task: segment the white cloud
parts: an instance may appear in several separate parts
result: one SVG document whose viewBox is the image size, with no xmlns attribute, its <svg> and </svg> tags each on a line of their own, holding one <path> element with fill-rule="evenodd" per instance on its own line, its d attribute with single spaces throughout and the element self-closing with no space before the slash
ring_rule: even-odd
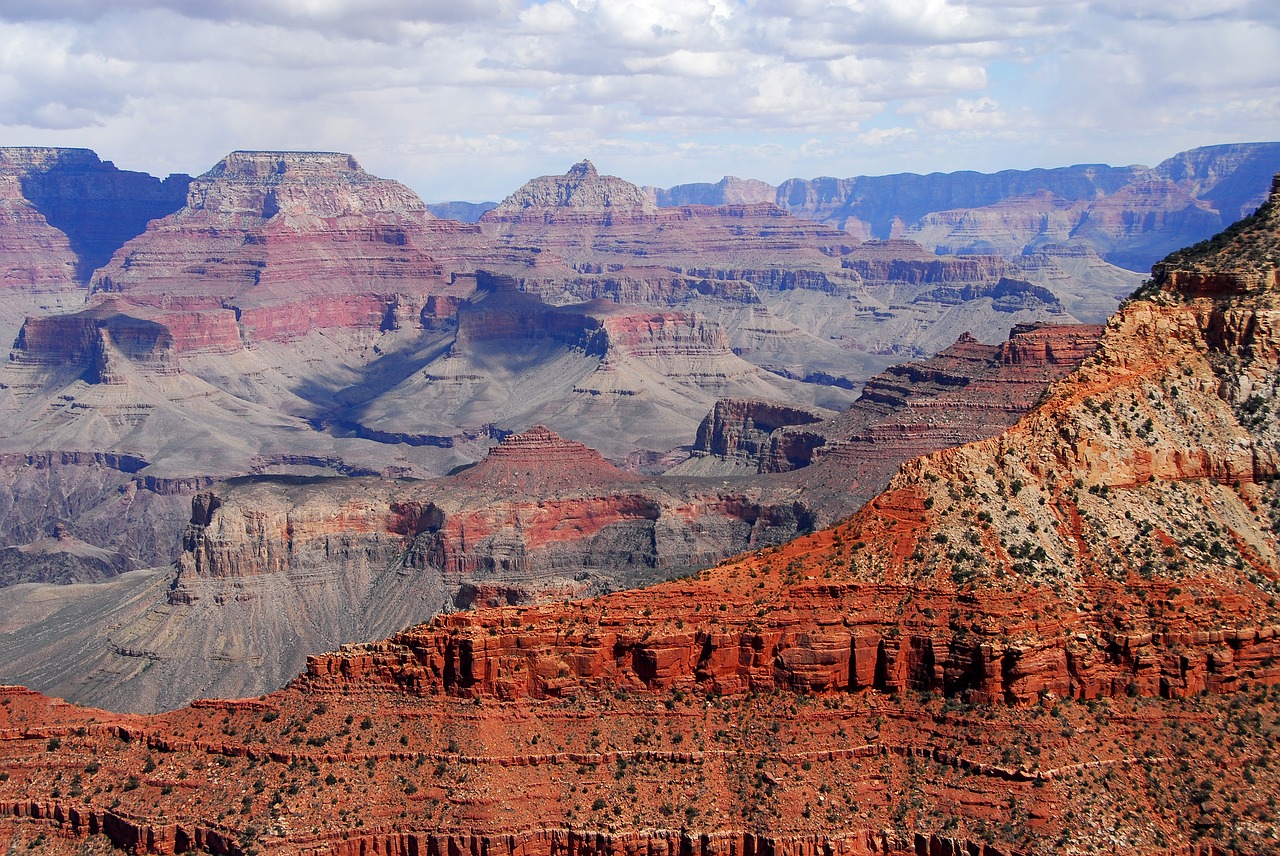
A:
<svg viewBox="0 0 1280 856">
<path fill-rule="evenodd" d="M 999 129 L 1008 126 L 1008 120 L 1001 112 L 997 103 L 990 98 L 985 97 L 974 100 L 958 99 L 951 107 L 929 111 L 924 115 L 922 123 L 926 128 L 941 131 L 961 131 L 970 132 Z"/>
<path fill-rule="evenodd" d="M 545 0 L 207 0 L 199 3 L 179 0 L 0 0 L 0 142 L 88 145 L 131 169 L 202 171 L 233 147 L 341 149 L 432 196 L 497 197 L 539 170 L 564 171 L 563 158 L 617 156 L 616 172 L 637 181 L 668 184 L 736 174 L 774 180 L 805 174 L 850 175 L 882 165 L 887 171 L 1053 165 L 1060 161 L 1120 160 L 1137 151 L 1149 162 L 1191 145 L 1279 136 L 1280 28 L 1273 0 Z"/>
<path fill-rule="evenodd" d="M 914 128 L 902 127 L 894 127 L 892 128 L 875 128 L 858 135 L 858 141 L 868 146 L 877 147 L 896 144 L 913 139 L 918 134 Z"/>
</svg>

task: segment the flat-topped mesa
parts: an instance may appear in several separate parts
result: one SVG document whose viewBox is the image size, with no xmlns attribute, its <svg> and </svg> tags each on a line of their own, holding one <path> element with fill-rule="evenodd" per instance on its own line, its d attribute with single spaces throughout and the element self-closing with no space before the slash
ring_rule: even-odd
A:
<svg viewBox="0 0 1280 856">
<path fill-rule="evenodd" d="M 8 146 L 0 148 L 0 170 L 34 169 L 39 170 L 59 166 L 97 167 L 104 164 L 95 152 L 88 148 L 68 147 Z"/>
<path fill-rule="evenodd" d="M 126 312 L 116 299 L 108 299 L 82 311 L 68 314 L 30 317 L 22 327 L 10 356 L 11 361 L 25 365 L 74 366 L 85 369 L 85 379 L 92 383 L 124 383 L 118 360 L 124 358 L 157 374 L 173 374 L 179 370 L 173 358 L 176 344 L 206 347 L 222 344 L 225 349 L 234 349 L 239 343 L 234 326 L 222 332 L 222 338 L 230 340 L 230 346 L 207 338 L 201 337 L 184 330 L 184 338 L 177 344 L 172 328 L 155 320 Z"/>
<path fill-rule="evenodd" d="M 192 182 L 188 194 L 186 215 L 246 216 L 268 220 L 282 213 L 288 216 L 309 215 L 324 218 L 358 215 L 371 216 L 392 214 L 405 215 L 420 222 L 432 218 L 421 199 L 403 184 L 368 174 L 349 153 L 307 152 L 235 151 Z"/>
<path fill-rule="evenodd" d="M 573 221 L 594 222 L 619 218 L 655 217 L 659 208 L 643 189 L 615 176 L 601 176 L 589 161 L 585 160 L 573 166 L 564 176 L 543 176 L 529 181 L 481 218 L 481 222 L 491 223 L 514 222 L 566 222 Z"/>
<path fill-rule="evenodd" d="M 480 462 L 454 477 L 459 483 L 473 487 L 481 486 L 514 494 L 543 496 L 605 484 L 624 484 L 638 481 L 639 477 L 621 470 L 604 459 L 597 451 L 577 442 L 566 440 L 544 426 L 536 426 L 523 432 L 506 437 Z"/>
<path fill-rule="evenodd" d="M 1154 296 L 1157 292 L 1189 299 L 1204 297 L 1226 297 L 1280 289 L 1280 174 L 1273 177 L 1269 198 L 1256 212 L 1209 239 L 1172 254 L 1153 266 L 1151 284 L 1139 291 L 1139 296 Z"/>
<path fill-rule="evenodd" d="M 841 267 L 856 274 L 865 281 L 938 285 L 937 289 L 925 295 L 925 299 L 952 305 L 981 296 L 1004 282 L 1013 269 L 1008 260 L 996 255 L 942 256 L 928 251 L 911 241 L 896 240 L 883 242 L 867 242 L 841 257 Z"/>
</svg>

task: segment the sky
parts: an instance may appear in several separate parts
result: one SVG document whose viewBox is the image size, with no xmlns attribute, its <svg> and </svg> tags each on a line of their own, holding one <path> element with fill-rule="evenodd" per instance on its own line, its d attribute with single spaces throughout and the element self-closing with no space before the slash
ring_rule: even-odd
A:
<svg viewBox="0 0 1280 856">
<path fill-rule="evenodd" d="M 127 170 L 200 174 L 236 148 L 347 151 L 372 173 L 406 183 L 427 201 L 500 199 L 533 176 L 562 173 L 583 158 L 634 183 L 664 187 L 733 175 L 778 183 L 788 178 L 1063 166 L 1077 163 L 1154 164 L 1184 149 L 1224 143 L 1280 140 L 1280 2 L 1268 0 L 576 0 L 0 0 L 0 145 L 81 145 Z"/>
</svg>

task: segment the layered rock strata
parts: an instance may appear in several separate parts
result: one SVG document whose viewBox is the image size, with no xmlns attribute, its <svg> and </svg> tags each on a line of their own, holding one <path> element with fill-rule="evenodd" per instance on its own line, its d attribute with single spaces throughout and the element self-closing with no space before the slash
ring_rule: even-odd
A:
<svg viewBox="0 0 1280 856">
<path fill-rule="evenodd" d="M 940 253 L 997 253 L 1010 258 L 1067 251 L 1093 255 L 1135 271 L 1144 271 L 1163 255 L 1208 236 L 1252 212 L 1265 200 L 1264 184 L 1280 167 L 1280 143 L 1248 143 L 1205 147 L 1179 153 L 1152 168 L 1136 166 L 1079 165 L 1053 169 L 1007 170 L 992 174 L 967 172 L 786 180 L 780 187 L 728 177 L 715 184 L 691 184 L 650 192 L 660 206 L 721 205 L 750 201 L 775 203 L 793 214 L 837 227 L 861 239 L 909 237 Z"/>
<path fill-rule="evenodd" d="M 1038 263 L 1035 272 L 1024 275 L 1021 262 L 993 256 L 941 257 L 907 241 L 884 242 L 867 251 L 861 238 L 790 215 L 771 202 L 726 201 L 716 206 L 686 205 L 653 209 L 633 206 L 625 210 L 603 203 L 626 184 L 580 164 L 563 177 L 548 177 L 531 182 L 482 218 L 479 227 L 502 247 L 537 247 L 539 259 L 529 270 L 511 271 L 523 288 L 554 304 L 602 298 L 618 301 L 692 305 L 727 328 L 736 352 L 759 365 L 788 377 L 841 379 L 853 387 L 894 361 L 934 353 L 966 328 L 985 339 L 1004 334 L 1009 322 L 995 320 L 1001 312 L 1014 312 L 1012 323 L 1057 317 L 1070 321 L 1073 306 L 1108 312 L 1118 298 L 1095 293 L 1114 290 L 1116 283 L 1083 266 L 1077 272 L 1092 282 L 1065 307 L 1053 291 L 1065 275 L 1051 260 Z M 1004 280 L 1023 280 L 1029 276 L 1042 284 L 1037 292 L 1024 287 L 1015 298 Z M 1119 275 L 1123 294 L 1137 285 L 1138 277 Z M 845 300 L 840 312 L 830 312 L 830 299 Z"/>
<path fill-rule="evenodd" d="M 735 355 L 726 330 L 712 319 L 685 308 L 633 306 L 602 300 L 556 306 L 521 291 L 514 277 L 478 271 L 474 296 L 457 307 L 454 320 L 444 326 L 447 345 L 427 355 L 414 372 L 386 392 L 334 416 L 334 421 L 361 436 L 395 438 L 411 443 L 444 444 L 463 427 L 491 426 L 497 437 L 543 422 L 560 433 L 589 443 L 620 462 L 639 450 L 661 456 L 689 441 L 703 413 L 723 394 L 786 398 L 813 406 L 843 406 L 850 393 L 778 377 Z"/>
<path fill-rule="evenodd" d="M 401 184 L 369 175 L 347 154 L 236 151 L 190 184 L 184 209 L 152 226 L 143 237 L 127 245 L 115 260 L 96 274 L 90 287 L 94 293 L 120 294 L 132 305 L 197 314 L 208 324 L 229 323 L 247 342 L 286 339 L 325 327 L 379 329 L 395 317 L 398 298 L 424 304 L 432 285 L 443 286 L 441 265 L 426 250 L 429 216 L 422 201 Z"/>
<path fill-rule="evenodd" d="M 197 495 L 173 597 L 187 600 L 187 581 L 301 573 L 337 564 L 365 563 L 433 570 L 453 589 L 465 582 L 559 587 L 576 576 L 578 591 L 630 584 L 701 564 L 740 549 L 777 543 L 806 528 L 809 511 L 789 499 L 790 490 L 770 491 L 767 486 L 748 484 L 732 487 L 639 477 L 616 468 L 593 450 L 540 427 L 504 439 L 481 463 L 439 481 L 400 484 L 363 480 L 293 484 L 263 479 Z"/>
<path fill-rule="evenodd" d="M 401 339 L 432 338 L 441 315 L 451 317 L 475 283 L 454 284 L 424 248 L 444 235 L 452 253 L 480 238 L 475 229 L 434 221 L 414 194 L 400 184 L 371 176 L 346 154 L 236 151 L 196 180 L 161 182 L 105 166 L 86 150 L 6 150 L 8 161 L 24 155 L 22 189 L 40 176 L 40 197 L 66 215 L 68 236 L 110 254 L 110 239 L 129 243 L 91 278 L 89 304 L 75 312 L 30 315 L 21 328 L 0 382 L 4 463 L 16 490 L 4 505 L 0 526 L 9 544 L 41 536 L 55 522 L 67 523 L 78 537 L 152 565 L 173 561 L 190 495 L 218 478 L 261 472 L 440 472 L 469 459 L 453 453 L 387 451 L 375 441 L 327 436 L 320 417 L 347 383 L 365 388 L 376 383 L 363 369 L 382 353 L 375 340 L 397 352 Z M 134 471 L 113 473 L 80 461 L 101 453 L 144 461 Z M 159 198 L 180 185 L 181 195 L 162 211 L 129 202 L 146 191 Z M 49 464 L 35 472 L 23 457 L 50 455 Z M 83 212 L 69 209 L 78 193 Z M 185 492 L 176 505 L 166 498 Z"/>
<path fill-rule="evenodd" d="M 12 343 L 26 316 L 39 313 L 64 311 L 78 307 L 84 299 L 84 288 L 93 270 L 107 261 L 124 242 L 142 232 L 148 220 L 170 214 L 182 204 L 188 176 L 171 176 L 163 181 L 144 174 L 119 170 L 86 149 L 27 147 L 0 147 L 0 342 Z"/>
<path fill-rule="evenodd" d="M 614 176 L 601 176 L 590 162 L 585 160 L 573 166 L 564 176 L 543 176 L 529 182 L 494 208 L 484 213 L 480 220 L 490 223 L 509 221 L 519 222 L 529 217 L 534 222 L 589 222 L 602 216 L 607 222 L 614 217 L 631 218 L 653 216 L 658 207 L 640 188 Z"/>
<path fill-rule="evenodd" d="M 641 479 L 604 462 L 599 454 L 541 429 L 509 437 L 479 464 L 439 482 L 390 483 L 371 478 L 246 480 L 199 495 L 178 578 L 133 620 L 117 619 L 111 649 L 85 639 L 66 657 L 117 676 L 86 687 L 40 676 L 39 654 L 12 640 L 9 673 L 78 699 L 105 704 L 173 706 L 200 692 L 259 692 L 302 666 L 302 652 L 427 618 L 440 608 L 568 596 L 653 581 L 743 550 L 774 544 L 856 509 L 885 482 L 898 462 L 942 444 L 986 435 L 1032 404 L 1053 375 L 1079 361 L 1087 331 L 1018 330 L 1004 347 L 986 346 L 967 340 L 931 362 L 882 377 L 854 410 L 840 417 L 760 400 L 723 403 L 717 427 L 708 428 L 742 471 L 794 469 L 812 460 L 819 442 L 851 450 L 781 477 L 707 481 L 694 478 Z M 708 344 L 679 313 L 545 307 L 506 283 L 486 281 L 491 297 L 463 310 L 454 349 L 476 356 L 501 332 L 525 350 L 550 337 L 603 357 L 615 376 L 633 359 L 685 365 L 691 356 L 706 360 Z M 152 493 L 141 481 L 147 462 L 138 460 L 126 480 L 128 504 L 113 499 L 106 515 L 80 513 L 75 528 L 115 539 L 119 531 L 92 527 L 126 519 L 132 532 L 164 522 L 154 514 L 138 519 Z M 254 472 L 280 472 L 292 460 L 299 474 L 319 468 L 360 475 L 340 462 L 296 455 L 255 459 Z M 165 551 L 176 542 L 177 505 L 210 484 L 206 478 L 162 497 L 172 516 L 169 542 L 158 529 L 145 542 Z M 418 591 L 388 611 L 372 599 L 392 583 Z M 360 605 L 354 612 L 309 592 L 323 584 Z M 45 472 L 50 484 L 62 484 L 78 462 L 59 460 Z M 137 675 L 127 667 L 132 651 L 146 651 L 150 669 Z M 981 406 L 961 407 L 965 388 L 984 391 Z M 217 642 L 219 629 L 252 625 L 254 634 L 228 630 L 234 643 Z M 22 531 L 35 538 L 50 521 L 31 518 Z M 794 429 L 768 430 L 793 421 L 811 423 Z M 201 634 L 175 632 L 189 624 L 201 626 Z M 27 513 L 15 501 L 12 524 Z M 243 661 L 260 664 L 253 672 L 237 668 Z M 78 482 L 75 502 L 89 505 Z"/>
<path fill-rule="evenodd" d="M 273 690 L 303 667 L 305 654 L 353 639 L 377 637 L 445 610 L 469 605 L 569 597 L 653 582 L 749 548 L 779 543 L 813 527 L 811 510 L 789 486 L 643 478 L 615 468 L 594 451 L 540 428 L 506 438 L 485 460 L 451 477 L 432 481 L 284 476 L 239 479 L 195 494 L 176 573 L 159 573 L 153 587 L 130 594 L 124 587 L 48 594 L 47 601 L 66 602 L 56 610 L 0 610 L 0 660 L 8 676 L 78 700 L 132 710 L 169 709 L 200 695 L 239 695 Z M 95 610 L 111 621 L 89 616 Z"/>
<path fill-rule="evenodd" d="M 1179 759 L 1201 761 L 1212 751 L 1239 753 L 1213 731 L 1255 720 L 1212 696 L 1180 720 L 1167 720 L 1143 703 L 1123 699 L 1094 708 L 1053 701 L 1028 711 L 959 707 L 866 693 L 853 696 L 703 696 L 629 689 L 578 697 L 570 704 L 422 699 L 347 685 L 343 694 L 314 681 L 264 698 L 200 703 L 160 718 L 127 718 L 67 707 L 10 687 L 4 696 L 15 734 L 1 749 L 30 792 L 20 795 L 12 780 L 0 784 L 0 828 L 14 847 L 38 840 L 51 853 L 104 844 L 137 853 L 357 853 L 476 852 L 507 854 L 682 852 L 721 856 L 742 852 L 1007 856 L 1121 840 L 1132 853 L 1213 855 L 1230 839 L 1236 853 L 1265 853 L 1270 820 L 1255 813 L 1275 790 L 1266 778 L 1224 769 L 1203 809 L 1186 803 L 1199 793 L 1179 780 Z M 1264 734 L 1275 728 L 1275 701 L 1252 692 Z M 1229 812 L 1250 811 L 1246 829 L 1232 829 Z M 113 799 L 85 792 L 112 783 Z M 50 762 L 66 771 L 61 787 Z"/>
</svg>

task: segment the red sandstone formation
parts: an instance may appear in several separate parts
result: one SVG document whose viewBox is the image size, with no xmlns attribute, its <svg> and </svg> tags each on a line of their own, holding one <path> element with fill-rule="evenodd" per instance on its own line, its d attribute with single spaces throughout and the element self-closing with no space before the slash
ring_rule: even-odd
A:
<svg viewBox="0 0 1280 856">
<path fill-rule="evenodd" d="M 812 512 L 789 486 L 712 480 L 643 478 L 617 469 L 592 450 L 537 428 L 505 439 L 484 461 L 449 478 L 425 481 L 388 479 L 371 476 L 323 479 L 279 476 L 239 480 L 197 493 L 176 575 L 158 572 L 152 586 L 121 605 L 110 598 L 127 595 L 124 582 L 77 607 L 88 617 L 96 604 L 112 617 L 109 629 L 90 618 L 78 622 L 71 637 L 33 648 L 25 638 L 45 631 L 45 613 L 0 612 L 0 627 L 13 626 L 20 635 L 7 650 L 6 673 L 82 701 L 131 710 L 168 709 L 198 696 L 258 693 L 280 686 L 303 666 L 305 654 L 353 639 L 380 637 L 448 608 L 493 600 L 561 598 L 650 583 L 750 548 L 779 543 L 812 526 Z M 97 675 L 87 684 L 78 675 Z"/>
<path fill-rule="evenodd" d="M 366 386 L 359 374 L 380 353 L 371 340 L 417 337 L 452 314 L 472 290 L 472 283 L 454 284 L 425 247 L 445 243 L 447 258 L 483 242 L 475 228 L 433 221 L 415 195 L 400 184 L 371 176 L 344 154 L 234 152 L 189 187 L 142 232 L 121 233 L 145 208 L 125 178 L 147 178 L 103 167 L 89 151 L 4 150 L 30 203 L 65 219 L 75 190 L 93 207 L 67 226 L 72 250 L 81 244 L 106 257 L 129 237 L 129 243 L 93 277 L 89 305 L 77 312 L 30 316 L 18 336 L 2 381 L 3 448 L 18 457 L 55 450 L 62 457 L 105 450 L 142 461 L 146 475 L 108 474 L 55 460 L 48 469 L 48 492 L 42 496 L 39 477 L 12 458 L 14 492 L 4 526 L 8 539 L 35 537 L 60 518 L 100 546 L 123 550 L 150 565 L 174 559 L 182 514 L 163 522 L 160 511 L 169 504 L 147 485 L 177 483 L 206 487 L 213 479 L 264 471 L 438 473 L 468 458 L 396 451 L 369 440 L 330 437 L 317 430 L 321 411 L 336 406 L 335 396 L 344 383 Z M 75 502 L 58 497 L 54 485 L 74 485 Z M 145 179 L 166 192 L 180 182 Z M 115 514 L 116 528 L 104 532 L 99 522 Z M 68 505 L 77 509 L 73 518 L 53 510 Z M 96 497 L 84 490 L 95 483 L 102 489 Z"/>
<path fill-rule="evenodd" d="M 984 346 L 967 340 L 928 363 L 899 370 L 872 383 L 859 406 L 830 423 L 768 433 L 784 422 L 813 421 L 823 415 L 762 401 L 724 403 L 714 434 L 740 458 L 751 445 L 750 473 L 767 461 L 785 461 L 793 469 L 812 459 L 816 442 L 849 451 L 828 453 L 823 463 L 777 478 L 710 482 L 686 479 L 641 480 L 606 463 L 597 452 L 541 429 L 510 437 L 480 463 L 445 481 L 391 485 L 377 480 L 251 483 L 198 496 L 182 571 L 165 601 L 112 635 L 130 641 L 117 650 L 146 650 L 154 667 L 145 675 L 95 683 L 87 697 L 73 684 L 44 685 L 103 703 L 171 707 L 216 684 L 224 693 L 258 692 L 300 667 L 304 652 L 427 617 L 449 600 L 459 605 L 569 595 L 646 582 L 741 551 L 775 543 L 858 508 L 905 458 L 992 432 L 1030 407 L 1049 380 L 1080 360 L 1089 331 L 1018 330 L 1004 346 Z M 621 307 L 552 308 L 486 279 L 495 292 L 462 312 L 454 349 L 481 354 L 487 340 L 507 336 L 532 344 L 548 336 L 599 354 L 615 375 L 634 359 L 656 365 L 709 359 L 708 344 L 679 313 L 627 310 Z M 255 457 L 254 472 L 279 472 L 288 465 L 342 471 L 343 461 L 295 454 Z M 372 606 L 381 568 L 394 568 L 396 584 L 421 593 L 390 612 Z M 203 646 L 218 639 L 216 627 L 251 623 L 258 629 L 235 659 Z M 297 581 L 320 579 L 361 605 L 354 613 L 336 601 L 314 600 Z M 162 646 L 148 640 L 156 623 L 207 626 L 200 634 L 176 634 Z M 234 663 L 269 656 L 274 668 L 244 674 Z M 126 508 L 135 516 L 149 493 L 134 490 Z M 287 640 L 267 651 L 255 640 L 258 633 Z M 94 668 L 108 668 L 120 655 L 109 655 Z M 962 407 L 969 387 L 974 407 Z"/>
<path fill-rule="evenodd" d="M 199 580 L 303 572 L 338 563 L 377 559 L 442 575 L 449 590 L 470 582 L 521 584 L 532 590 L 563 585 L 563 575 L 574 575 L 597 587 L 636 581 L 708 562 L 734 551 L 779 542 L 803 528 L 805 510 L 793 506 L 787 488 L 774 497 L 767 485 L 743 484 L 733 488 L 667 479 L 645 479 L 618 469 L 593 450 L 539 427 L 504 439 L 483 461 L 445 479 L 400 484 L 353 479 L 349 485 L 279 483 L 266 479 L 197 495 L 175 591 L 195 587 Z M 335 555 L 334 541 L 342 542 L 341 555 Z"/>
<path fill-rule="evenodd" d="M 1057 308 L 1033 288 L 1007 285 L 1001 261 L 938 258 L 904 243 L 858 248 L 848 235 L 791 217 L 766 203 L 652 212 L 622 183 L 579 170 L 562 184 L 573 193 L 537 202 L 551 212 L 473 228 L 431 220 L 404 187 L 369 176 L 343 155 L 236 153 L 193 184 L 184 211 L 158 221 L 95 277 L 94 305 L 79 314 L 31 320 L 4 378 L 5 447 L 17 454 L 102 448 L 144 462 L 137 473 L 59 464 L 41 472 L 20 469 L 5 525 L 31 539 L 70 515 L 80 538 L 103 533 L 112 549 L 143 545 L 148 562 L 170 560 L 163 511 L 183 498 L 150 490 L 150 484 L 189 494 L 218 478 L 235 475 L 433 474 L 473 461 L 500 435 L 539 422 L 603 448 L 615 460 L 666 460 L 718 396 L 784 399 L 792 406 L 844 406 L 857 381 L 904 354 L 927 353 L 967 328 L 988 339 L 1017 319 Z M 557 570 L 547 589 L 583 584 L 575 568 L 615 561 L 659 575 L 686 560 L 702 562 L 806 528 L 831 496 L 850 497 L 843 475 L 818 492 L 792 482 L 784 499 L 755 486 L 681 486 L 672 501 L 600 499 L 541 511 L 498 503 L 457 531 L 438 534 L 450 588 L 469 582 L 535 588 L 519 575 Z M 306 544 L 301 564 L 325 562 L 323 570 L 260 587 L 233 573 L 198 592 L 184 582 L 190 621 L 213 645 L 220 606 L 229 602 L 273 620 L 301 604 L 316 610 L 333 641 L 378 634 L 428 613 L 446 599 L 444 577 L 392 573 L 406 540 L 358 510 L 351 518 L 367 529 L 315 526 L 312 541 L 267 527 L 266 543 Z M 273 635 L 245 619 L 220 663 L 256 662 L 250 650 L 302 651 L 300 639 Z M 542 307 L 511 294 L 468 296 L 488 265 L 555 305 L 606 297 L 612 305 Z M 401 611 L 383 610 L 371 593 L 412 588 L 423 592 Z M 267 548 L 242 566 L 291 567 L 288 546 Z M 828 387 L 774 380 L 739 359 L 743 356 L 778 376 L 833 384 Z M 555 511 L 578 521 L 549 538 L 547 521 Z M 168 642 L 181 637 L 178 619 L 147 617 L 165 624 Z M 47 496 L 72 483 L 77 497 L 58 503 Z M 156 651 L 132 636 L 122 649 Z M 535 533 L 532 558 L 517 531 Z M 778 451 L 781 458 L 800 460 L 804 448 Z M 341 609 L 344 597 L 362 604 L 354 613 Z M 494 402 L 513 402 L 526 410 L 494 409 Z M 632 529 L 613 540 L 619 520 Z"/>
<path fill-rule="evenodd" d="M 867 474 L 896 470 L 896 462 L 989 436 L 1014 423 L 1035 405 L 1047 386 L 1068 374 L 1092 353 L 1103 330 L 1099 325 L 1023 325 L 1014 327 L 1007 341 L 997 346 L 984 345 L 966 334 L 950 347 L 929 360 L 893 367 L 867 383 L 857 405 L 836 419 L 803 432 L 818 435 L 814 440 L 790 436 L 799 430 L 781 430 L 760 462 L 762 472 L 788 471 L 805 460 L 819 461 L 841 459 L 860 468 L 871 466 Z M 812 458 L 797 459 L 789 450 L 798 445 L 812 447 Z M 888 470 L 872 462 L 883 455 L 889 459 Z M 880 488 L 881 480 L 872 476 L 871 483 Z"/>
<path fill-rule="evenodd" d="M 772 545 L 853 510 L 885 482 L 900 461 L 948 442 L 986 435 L 1031 405 L 1055 370 L 1026 356 L 1030 350 L 1045 364 L 1061 359 L 1060 372 L 1083 355 L 1068 351 L 1069 335 L 1020 331 L 1003 347 L 963 343 L 936 360 L 879 380 L 880 400 L 865 398 L 857 409 L 867 424 L 865 449 L 779 478 L 741 480 L 639 479 L 608 464 L 594 451 L 541 430 L 510 437 L 479 464 L 439 482 L 411 483 L 262 480 L 198 496 L 181 573 L 161 601 L 135 619 L 116 621 L 114 651 L 146 651 L 152 667 L 143 675 L 126 668 L 130 656 L 107 652 L 80 667 L 121 671 L 123 680 L 99 680 L 87 689 L 71 683 L 41 684 L 80 699 L 144 709 L 180 704 L 199 692 L 246 693 L 262 691 L 301 667 L 305 651 L 391 630 L 434 613 L 441 605 L 565 596 L 647 582 L 751 548 Z M 505 336 L 525 350 L 550 337 L 602 356 L 608 374 L 625 376 L 627 365 L 711 366 L 730 355 L 721 340 L 696 335 L 700 328 L 680 313 L 603 306 L 552 308 L 486 277 L 486 297 L 463 310 L 454 350 L 477 355 Z M 765 427 L 822 416 L 758 400 L 733 424 L 722 422 L 723 442 L 757 442 L 751 473 L 765 456 L 799 466 L 812 457 L 815 424 L 772 445 Z M 343 470 L 343 461 L 295 454 L 254 457 L 254 472 Z M 387 611 L 370 599 L 388 580 L 414 595 Z M 985 391 L 983 408 L 949 418 L 966 384 Z M 233 631 L 239 653 L 228 657 L 217 627 L 254 626 L 253 635 Z M 840 442 L 857 433 L 847 413 L 829 439 Z M 342 598 L 316 598 L 306 592 L 321 579 Z M 149 494 L 134 492 L 127 507 L 134 514 Z M 263 669 L 245 673 L 236 663 L 267 661 Z M 31 653 L 21 674 L 39 674 Z M 403 396 L 423 409 L 423 394 Z M 196 624 L 200 633 L 176 632 Z M 361 604 L 353 612 L 342 599 Z M 600 422 L 587 424 L 598 437 Z"/>
</svg>

